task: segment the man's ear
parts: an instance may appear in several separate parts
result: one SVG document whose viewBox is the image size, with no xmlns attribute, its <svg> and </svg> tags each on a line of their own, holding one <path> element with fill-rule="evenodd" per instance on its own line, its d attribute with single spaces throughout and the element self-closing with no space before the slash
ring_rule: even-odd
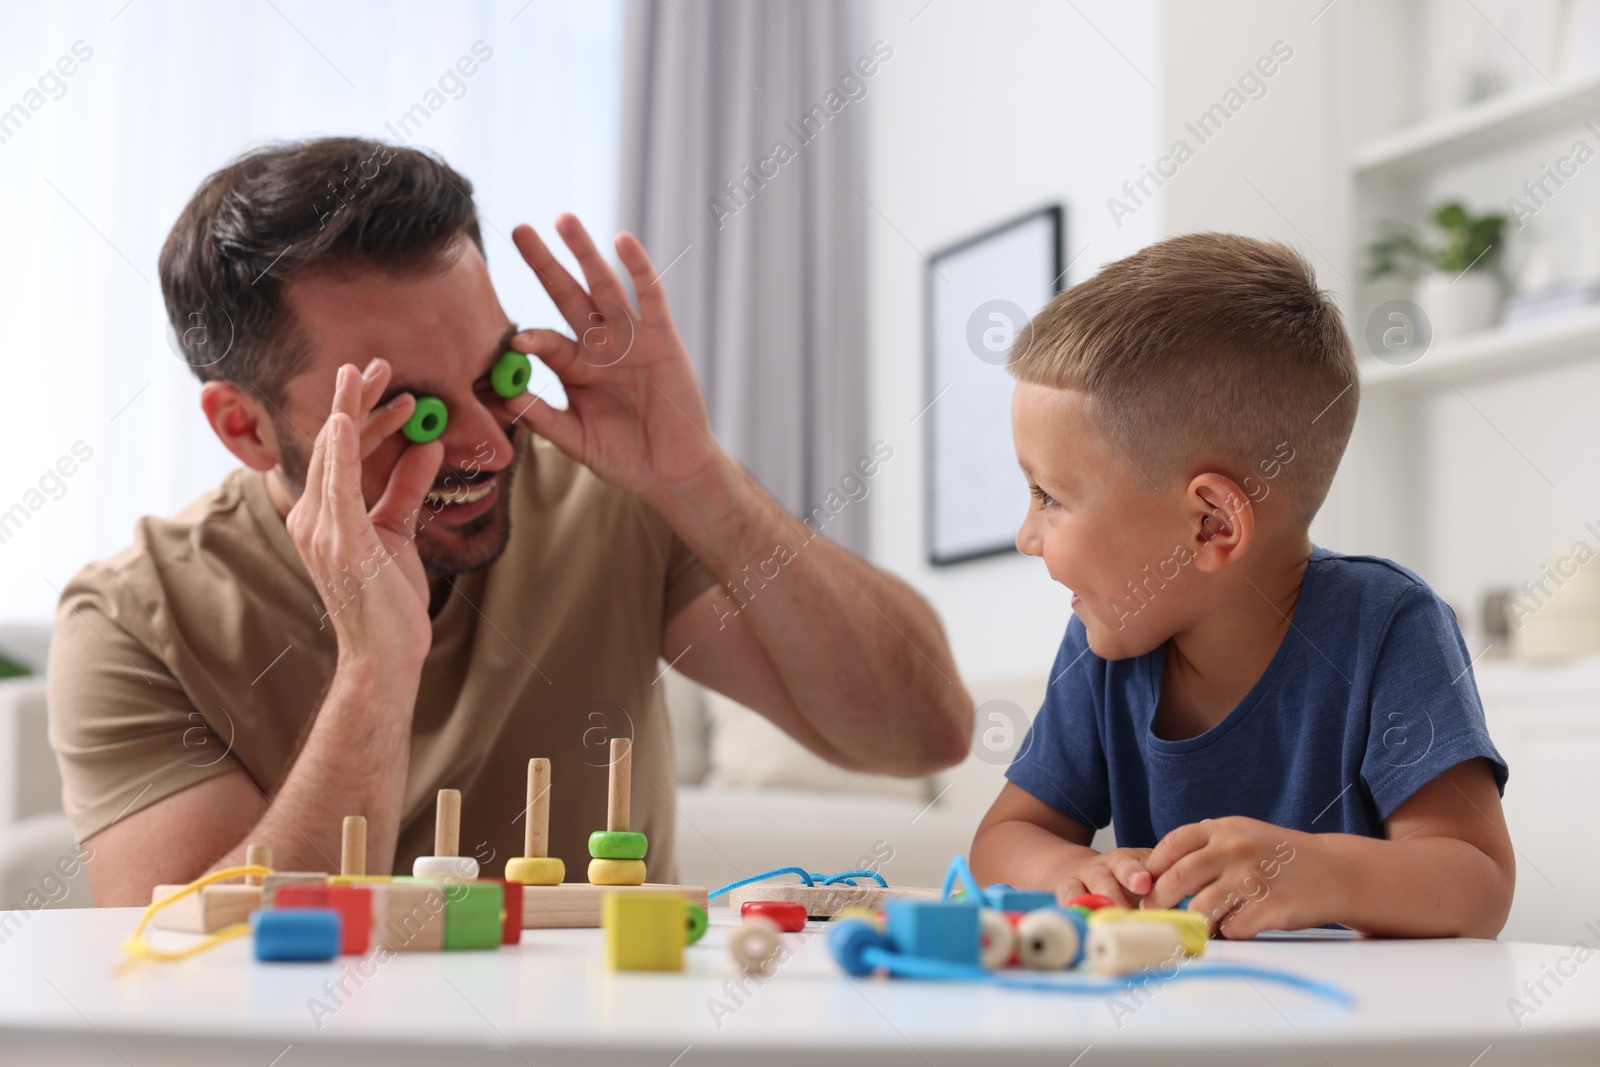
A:
<svg viewBox="0 0 1600 1067">
<path fill-rule="evenodd" d="M 1187 492 L 1191 510 L 1191 539 L 1196 555 L 1196 565 L 1202 572 L 1214 573 L 1243 557 L 1252 545 L 1256 519 L 1252 503 L 1236 482 L 1224 475 L 1209 472 L 1198 475 L 1190 481 Z"/>
<path fill-rule="evenodd" d="M 234 383 L 220 380 L 204 382 L 200 394 L 200 404 L 214 432 L 229 451 L 250 468 L 260 471 L 269 471 L 279 464 L 279 453 L 273 424 L 258 401 Z"/>
</svg>

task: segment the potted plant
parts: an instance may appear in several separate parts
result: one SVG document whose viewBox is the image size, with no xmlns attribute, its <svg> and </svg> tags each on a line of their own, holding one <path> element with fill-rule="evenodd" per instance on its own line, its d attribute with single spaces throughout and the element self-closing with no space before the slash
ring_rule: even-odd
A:
<svg viewBox="0 0 1600 1067">
<path fill-rule="evenodd" d="M 1431 220 L 1436 236 L 1430 241 L 1419 235 L 1414 227 L 1392 222 L 1384 223 L 1382 236 L 1368 247 L 1371 263 L 1367 275 L 1369 281 L 1395 274 L 1415 282 L 1415 300 L 1428 316 L 1435 339 L 1457 336 L 1490 327 L 1497 321 L 1503 286 L 1499 271 L 1505 215 L 1496 214 L 1474 215 L 1461 203 L 1453 200 L 1436 207 Z"/>
</svg>

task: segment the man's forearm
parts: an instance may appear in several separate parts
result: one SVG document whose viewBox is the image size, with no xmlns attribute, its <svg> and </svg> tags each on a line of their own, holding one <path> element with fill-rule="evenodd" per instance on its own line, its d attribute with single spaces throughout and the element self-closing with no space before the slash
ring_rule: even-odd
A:
<svg viewBox="0 0 1600 1067">
<path fill-rule="evenodd" d="M 371 873 L 388 873 L 393 867 L 409 759 L 410 730 L 420 671 L 384 669 L 358 661 L 345 661 L 339 666 L 301 748 L 279 790 L 267 802 L 267 810 L 242 841 L 214 865 L 213 869 L 243 864 L 247 845 L 265 845 L 271 848 L 276 869 L 338 872 L 343 816 L 360 815 L 367 819 L 368 866 Z"/>
<path fill-rule="evenodd" d="M 650 501 L 715 574 L 734 588 L 725 609 L 743 616 L 767 653 L 795 705 L 843 758 L 859 766 L 918 773 L 959 760 L 970 743 L 971 709 L 936 614 L 912 588 L 844 550 L 794 518 L 729 457 L 723 457 L 694 485 Z M 872 708 L 873 715 L 838 715 L 838 709 Z"/>
<path fill-rule="evenodd" d="M 1337 922 L 1370 936 L 1411 937 L 1495 937 L 1504 925 L 1511 901 L 1513 876 L 1477 847 L 1453 837 L 1418 837 L 1389 840 L 1342 834 L 1312 835 L 1325 852 L 1324 861 L 1333 876 L 1325 914 L 1311 917 L 1307 925 Z"/>
</svg>

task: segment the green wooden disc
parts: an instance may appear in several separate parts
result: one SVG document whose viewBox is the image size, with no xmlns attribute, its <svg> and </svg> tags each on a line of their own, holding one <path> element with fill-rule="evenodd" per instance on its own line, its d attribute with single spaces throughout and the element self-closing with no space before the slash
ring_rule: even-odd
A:
<svg viewBox="0 0 1600 1067">
<path fill-rule="evenodd" d="M 404 435 L 414 443 L 421 444 L 435 440 L 444 432 L 448 421 L 448 413 L 445 403 L 437 397 L 429 395 L 417 398 L 414 412 L 402 428 Z"/>
<path fill-rule="evenodd" d="M 531 376 L 531 360 L 526 354 L 513 350 L 507 350 L 499 359 L 491 371 L 491 383 L 495 392 L 502 397 L 509 399 L 514 398 L 525 391 Z"/>
<path fill-rule="evenodd" d="M 591 857 L 598 859 L 627 860 L 642 860 L 646 854 L 647 842 L 645 834 L 629 831 L 595 831 L 589 837 L 589 849 Z"/>
</svg>

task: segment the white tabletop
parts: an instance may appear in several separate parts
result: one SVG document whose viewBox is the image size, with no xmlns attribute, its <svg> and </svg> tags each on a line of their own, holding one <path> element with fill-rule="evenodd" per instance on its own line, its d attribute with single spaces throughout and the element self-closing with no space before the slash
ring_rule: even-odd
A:
<svg viewBox="0 0 1600 1067">
<path fill-rule="evenodd" d="M 885 978 L 848 979 L 832 961 L 821 924 L 788 938 L 797 951 L 766 984 L 735 987 L 740 975 L 725 951 L 731 913 L 716 906 L 707 938 L 687 950 L 683 974 L 609 973 L 602 962 L 599 930 L 525 930 L 522 945 L 494 951 L 402 954 L 379 966 L 372 957 L 325 964 L 259 964 L 243 939 L 184 962 L 147 964 L 120 977 L 110 971 L 138 914 L 131 909 L 0 914 L 0 1028 L 0 1063 L 221 1064 L 268 1065 L 634 1063 L 662 1067 L 714 1064 L 1006 1064 L 1099 1065 L 1164 1061 L 1177 1065 L 1401 1063 L 1453 1067 L 1600 1062 L 1600 957 L 1578 962 L 1571 947 L 1486 941 L 1298 941 L 1213 942 L 1204 959 L 1285 969 L 1342 985 L 1357 998 L 1350 1009 L 1281 986 L 1235 980 L 1178 980 L 1115 1007 L 1103 995 L 1070 995 Z M 1543 977 L 1548 994 L 1538 1006 L 1520 986 Z M 1514 996 L 1535 1010 L 1517 1026 L 1507 1003 Z M 348 993 L 335 999 L 323 986 L 343 976 Z M 188 943 L 186 935 L 156 934 L 164 945 Z"/>
</svg>

